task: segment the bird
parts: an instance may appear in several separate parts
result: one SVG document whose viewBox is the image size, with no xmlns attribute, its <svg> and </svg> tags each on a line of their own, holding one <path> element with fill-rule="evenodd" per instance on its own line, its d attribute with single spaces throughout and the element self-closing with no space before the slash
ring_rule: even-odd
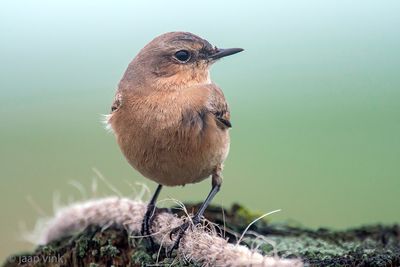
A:
<svg viewBox="0 0 400 267">
<path fill-rule="evenodd" d="M 156 201 L 163 186 L 180 186 L 200 182 L 211 176 L 211 189 L 207 197 L 193 217 L 192 223 L 199 224 L 206 208 L 220 189 L 222 182 L 222 174 L 223 164 L 228 155 L 230 143 L 229 130 L 232 126 L 230 119 L 230 111 L 222 90 L 210 79 L 210 67 L 221 58 L 241 52 L 243 48 L 234 48 L 222 49 L 212 45 L 207 40 L 188 32 L 168 32 L 156 37 L 141 49 L 128 66 L 118 85 L 107 122 L 114 134 L 121 150 L 130 165 L 145 177 L 159 184 L 148 204 L 142 225 L 142 234 L 150 235 L 151 220 L 156 208 Z M 181 229 L 180 237 L 188 226 L 187 222 Z"/>
</svg>

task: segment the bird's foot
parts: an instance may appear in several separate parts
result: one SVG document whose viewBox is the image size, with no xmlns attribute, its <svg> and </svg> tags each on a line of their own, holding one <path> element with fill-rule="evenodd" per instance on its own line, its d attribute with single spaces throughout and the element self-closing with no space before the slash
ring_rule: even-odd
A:
<svg viewBox="0 0 400 267">
<path fill-rule="evenodd" d="M 147 210 L 143 219 L 141 229 L 141 235 L 145 237 L 147 237 L 150 242 L 151 249 L 153 250 L 157 249 L 156 248 L 153 238 L 151 236 L 151 225 L 153 220 L 153 216 L 152 216 L 155 210 L 155 207 L 148 206 Z"/>
<path fill-rule="evenodd" d="M 201 220 L 199 216 L 195 216 L 190 220 L 192 221 L 187 221 L 185 222 L 181 225 L 171 230 L 169 236 L 172 241 L 173 236 L 175 235 L 177 236 L 173 246 L 172 247 L 167 253 L 167 256 L 170 257 L 172 256 L 172 252 L 179 247 L 180 242 L 182 238 L 186 231 L 191 225 L 194 226 L 200 223 Z"/>
</svg>

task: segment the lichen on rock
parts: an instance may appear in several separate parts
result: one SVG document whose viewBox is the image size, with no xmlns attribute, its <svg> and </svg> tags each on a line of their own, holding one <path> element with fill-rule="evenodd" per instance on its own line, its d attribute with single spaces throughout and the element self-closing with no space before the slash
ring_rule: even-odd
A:
<svg viewBox="0 0 400 267">
<path fill-rule="evenodd" d="M 314 230 L 282 224 L 272 224 L 265 220 L 261 220 L 250 227 L 252 233 L 245 236 L 241 243 L 249 247 L 257 250 L 268 256 L 273 256 L 277 255 L 281 258 L 301 258 L 305 265 L 314 266 L 400 266 L 400 229 L 398 225 L 388 226 L 375 225 L 340 231 L 325 229 Z M 110 225 L 106 229 L 92 224 L 79 233 L 63 237 L 36 248 L 34 252 L 15 255 L 2 265 L 6 267 L 17 266 L 145 266 L 151 265 L 166 266 L 202 266 L 191 258 L 180 257 L 176 253 L 170 258 L 166 256 L 165 249 L 152 248 L 146 238 L 138 238 L 130 235 L 122 225 Z M 210 206 L 204 216 L 221 227 L 221 234 L 231 243 L 235 244 L 239 236 L 251 221 L 260 215 L 249 211 L 237 204 L 222 212 L 220 207 Z M 188 211 L 195 210 L 199 205 L 186 205 Z M 179 216 L 184 213 L 171 209 Z"/>
</svg>

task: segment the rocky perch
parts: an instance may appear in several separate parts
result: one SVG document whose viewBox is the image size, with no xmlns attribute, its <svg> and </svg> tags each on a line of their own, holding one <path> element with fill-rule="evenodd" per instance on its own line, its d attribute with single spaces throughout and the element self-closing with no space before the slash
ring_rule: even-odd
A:
<svg viewBox="0 0 400 267">
<path fill-rule="evenodd" d="M 105 214 L 91 214 L 86 210 L 81 210 L 79 216 L 85 216 L 96 219 L 71 223 L 77 219 L 67 212 L 74 209 L 67 207 L 58 214 L 47 224 L 48 229 L 43 233 L 41 244 L 33 252 L 16 254 L 8 258 L 2 266 L 8 267 L 15 266 L 173 266 L 300 266 L 369 266 L 400 266 L 400 227 L 396 225 L 390 226 L 374 225 L 340 231 L 334 231 L 327 229 L 312 230 L 301 227 L 282 224 L 271 224 L 266 220 L 260 220 L 251 225 L 244 238 L 239 241 L 242 246 L 237 246 L 236 243 L 247 226 L 260 215 L 253 213 L 239 205 L 235 204 L 229 209 L 222 210 L 220 207 L 210 206 L 205 213 L 205 219 L 220 226 L 216 228 L 211 225 L 189 231 L 202 235 L 189 234 L 188 240 L 183 240 L 179 250 L 174 252 L 171 258 L 167 256 L 166 250 L 173 242 L 166 233 L 159 233 L 154 237 L 157 244 L 164 245 L 152 248 L 146 238 L 136 238 L 134 233 L 140 225 L 140 221 L 130 227 L 126 227 L 132 218 L 124 217 L 124 223 L 101 219 Z M 161 214 L 168 215 L 168 223 L 174 221 L 179 225 L 181 221 L 180 217 L 186 215 L 181 211 L 173 209 L 169 210 L 158 210 L 154 224 L 156 229 L 162 229 L 164 221 L 158 220 Z M 222 236 L 216 241 L 201 240 L 197 243 L 189 243 L 190 239 L 203 238 L 203 236 Z M 124 210 L 109 210 L 108 217 L 133 210 L 123 202 Z M 191 212 L 197 209 L 198 205 L 187 204 L 186 209 Z M 212 247 L 220 244 L 226 246 L 218 252 Z M 62 223 L 61 228 L 55 230 L 53 226 Z M 122 204 L 114 198 L 109 202 Z M 145 206 L 141 203 L 139 214 Z M 192 254 L 189 245 L 194 248 Z"/>
</svg>

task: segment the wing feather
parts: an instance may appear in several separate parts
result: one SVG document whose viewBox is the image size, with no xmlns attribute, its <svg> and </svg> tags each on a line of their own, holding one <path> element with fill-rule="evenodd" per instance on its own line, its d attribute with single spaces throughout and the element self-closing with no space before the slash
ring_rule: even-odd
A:
<svg viewBox="0 0 400 267">
<path fill-rule="evenodd" d="M 215 117 L 217 124 L 221 129 L 225 129 L 233 127 L 230 121 L 230 112 L 229 107 L 222 92 L 220 88 L 214 84 L 211 84 L 211 95 L 207 104 L 208 109 Z"/>
</svg>

